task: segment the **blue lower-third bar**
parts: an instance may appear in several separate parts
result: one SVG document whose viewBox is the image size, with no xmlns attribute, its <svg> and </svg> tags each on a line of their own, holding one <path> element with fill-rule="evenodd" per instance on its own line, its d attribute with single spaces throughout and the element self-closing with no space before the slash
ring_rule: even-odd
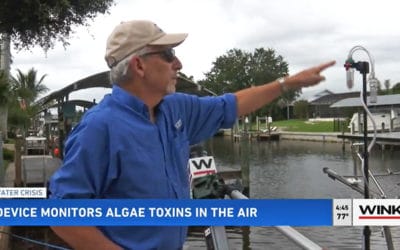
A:
<svg viewBox="0 0 400 250">
<path fill-rule="evenodd" d="M 75 199 L 71 200 L 43 199 L 0 199 L 0 225 L 18 226 L 29 225 L 41 226 L 46 225 L 71 225 L 88 225 L 103 226 L 107 225 L 132 226 L 148 225 L 161 226 L 175 226 L 214 225 L 237 226 L 332 226 L 332 199 L 260 199 L 238 200 L 183 200 L 151 199 Z"/>
</svg>

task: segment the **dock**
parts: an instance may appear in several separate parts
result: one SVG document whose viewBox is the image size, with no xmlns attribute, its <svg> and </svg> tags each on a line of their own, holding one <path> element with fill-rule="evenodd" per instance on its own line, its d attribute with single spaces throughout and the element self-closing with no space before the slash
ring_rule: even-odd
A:
<svg viewBox="0 0 400 250">
<path fill-rule="evenodd" d="M 260 133 L 256 135 L 256 139 L 259 141 L 279 141 L 280 139 L 280 133 L 276 133 L 276 132 L 274 133 Z"/>
<path fill-rule="evenodd" d="M 233 134 L 233 139 L 236 143 L 237 142 L 244 138 L 247 139 L 253 140 L 254 139 L 258 141 L 279 141 L 280 139 L 280 133 L 276 132 L 271 133 L 267 133 L 259 131 L 248 131 L 250 132 L 245 133 L 247 132 L 237 133 Z"/>
<path fill-rule="evenodd" d="M 386 133 L 377 133 L 376 139 L 376 143 L 380 145 L 381 145 L 382 150 L 384 150 L 386 146 L 400 146 L 400 132 L 388 132 Z M 362 141 L 365 135 L 361 134 L 345 134 L 347 133 L 338 135 L 338 138 L 347 139 L 351 141 Z M 372 140 L 374 136 L 374 134 L 370 133 L 367 136 L 368 140 Z"/>
<path fill-rule="evenodd" d="M 301 132 L 281 131 L 271 132 L 271 133 L 260 131 L 250 131 L 246 133 L 242 132 L 231 134 L 226 131 L 225 135 L 229 135 L 233 137 L 233 141 L 237 142 L 243 139 L 254 139 L 258 141 L 269 141 L 290 140 L 312 141 L 319 142 L 328 142 L 343 143 L 344 139 L 337 137 L 343 133 L 335 132 Z"/>
</svg>

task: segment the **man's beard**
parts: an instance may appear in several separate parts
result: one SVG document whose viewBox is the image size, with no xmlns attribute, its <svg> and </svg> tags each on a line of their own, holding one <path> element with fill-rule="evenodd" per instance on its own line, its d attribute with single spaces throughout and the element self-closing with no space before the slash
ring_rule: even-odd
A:
<svg viewBox="0 0 400 250">
<path fill-rule="evenodd" d="M 167 94 L 172 94 L 176 92 L 176 88 L 175 84 L 172 84 L 172 83 L 168 85 L 166 90 Z"/>
</svg>

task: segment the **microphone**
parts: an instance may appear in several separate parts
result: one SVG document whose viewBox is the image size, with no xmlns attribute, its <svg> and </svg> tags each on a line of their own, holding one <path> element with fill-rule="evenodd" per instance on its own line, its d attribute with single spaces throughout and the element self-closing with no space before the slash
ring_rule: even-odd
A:
<svg viewBox="0 0 400 250">
<path fill-rule="evenodd" d="M 348 89 L 352 89 L 352 88 L 354 85 L 354 68 L 353 70 L 352 66 L 354 62 L 352 58 L 350 56 L 346 61 L 344 65 L 344 66 L 346 69 L 346 81 Z"/>
<path fill-rule="evenodd" d="M 350 54 L 346 61 L 344 65 L 344 66 L 346 69 L 346 79 L 347 87 L 348 89 L 352 89 L 354 85 L 354 75 L 353 62 L 354 64 L 353 57 L 352 59 Z"/>
<path fill-rule="evenodd" d="M 346 72 L 346 81 L 348 89 L 352 89 L 354 85 L 354 70 L 353 68 L 349 68 Z"/>
<path fill-rule="evenodd" d="M 370 91 L 370 100 L 369 98 L 370 103 L 376 103 L 377 101 L 377 93 L 378 85 L 378 81 L 375 77 L 371 76 L 373 77 L 370 77 L 369 81 Z"/>
</svg>

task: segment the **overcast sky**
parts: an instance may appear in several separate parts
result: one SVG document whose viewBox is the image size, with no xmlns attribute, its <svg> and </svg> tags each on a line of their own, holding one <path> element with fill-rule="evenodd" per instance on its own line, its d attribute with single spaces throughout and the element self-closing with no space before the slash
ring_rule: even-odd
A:
<svg viewBox="0 0 400 250">
<path fill-rule="evenodd" d="M 211 69 L 213 61 L 230 49 L 236 48 L 252 52 L 256 47 L 272 48 L 288 62 L 290 75 L 303 69 L 332 59 L 337 61 L 336 65 L 325 72 L 327 80 L 316 87 L 306 89 L 302 91 L 316 91 L 326 89 L 339 93 L 348 91 L 346 85 L 344 63 L 351 48 L 357 45 L 364 46 L 371 54 L 375 60 L 375 74 L 382 83 L 386 79 L 390 79 L 392 85 L 400 81 L 400 36 L 399 19 L 400 2 L 395 0 L 278 0 L 204 0 L 200 1 L 180 0 L 116 0 L 109 14 L 99 16 L 89 27 L 75 27 L 75 33 L 66 49 L 60 44 L 45 54 L 41 48 L 35 48 L 29 52 L 12 50 L 13 58 L 12 75 L 17 68 L 26 71 L 32 67 L 38 70 L 38 75 L 47 74 L 44 84 L 54 91 L 85 77 L 108 69 L 104 60 L 106 39 L 114 27 L 121 21 L 136 19 L 145 19 L 154 21 L 166 32 L 186 32 L 190 34 L 185 42 L 177 48 L 176 52 L 183 64 L 182 72 L 199 80 L 204 78 L 204 73 Z M 76 92 L 70 99 L 80 98 L 89 100 L 102 98 L 105 90 L 93 90 Z M 353 57 L 355 61 L 368 60 L 366 54 L 360 51 L 355 53 Z M 354 90 L 360 90 L 362 85 L 361 75 L 356 73 Z"/>
</svg>

